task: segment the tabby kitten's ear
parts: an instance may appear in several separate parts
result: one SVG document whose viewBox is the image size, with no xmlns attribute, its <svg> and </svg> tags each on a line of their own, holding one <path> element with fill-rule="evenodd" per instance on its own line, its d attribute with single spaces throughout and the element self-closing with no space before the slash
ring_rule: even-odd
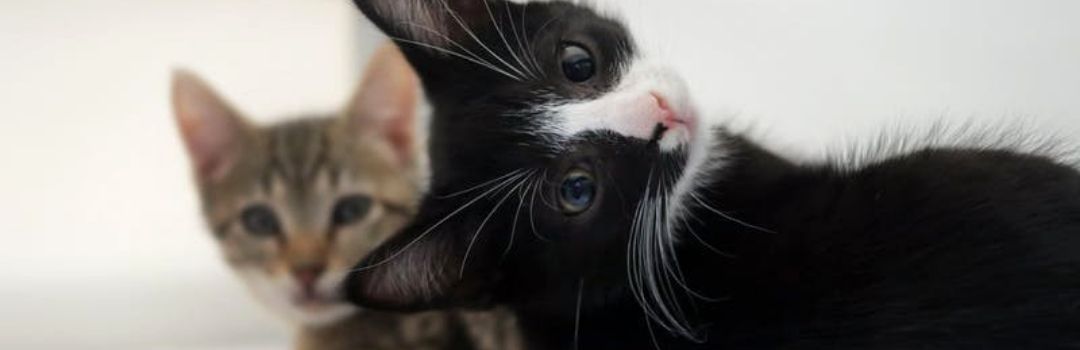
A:
<svg viewBox="0 0 1080 350">
<path fill-rule="evenodd" d="M 380 47 L 371 59 L 363 79 L 348 106 L 346 116 L 349 127 L 354 133 L 370 137 L 374 137 L 385 142 L 403 166 L 416 166 L 418 148 L 415 128 L 419 86 L 418 79 L 410 66 L 401 53 L 393 44 L 387 43 Z"/>
<path fill-rule="evenodd" d="M 175 119 L 196 172 L 196 176 L 201 183 L 211 183 L 222 179 L 237 160 L 242 139 L 247 133 L 248 127 L 247 122 L 200 78 L 192 72 L 181 69 L 173 71 L 172 82 L 172 101 Z"/>
</svg>

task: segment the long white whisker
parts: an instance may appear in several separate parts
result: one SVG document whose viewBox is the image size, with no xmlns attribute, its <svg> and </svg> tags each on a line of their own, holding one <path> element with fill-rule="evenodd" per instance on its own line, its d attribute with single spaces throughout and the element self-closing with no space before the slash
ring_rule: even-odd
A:
<svg viewBox="0 0 1080 350">
<path fill-rule="evenodd" d="M 523 34 L 518 32 L 518 26 L 514 20 L 514 15 L 511 10 L 509 1 L 504 2 L 504 8 L 507 17 L 510 22 L 510 27 L 516 44 L 518 49 L 520 59 L 519 62 L 530 74 L 535 79 L 539 79 L 539 74 L 533 68 L 529 59 L 528 53 L 523 44 Z M 521 6 L 527 6 L 527 3 Z M 522 27 L 525 25 L 522 22 Z"/>
<path fill-rule="evenodd" d="M 678 263 L 675 250 L 672 243 L 676 239 L 672 236 L 673 228 L 673 223 L 669 222 L 669 214 L 668 195 L 671 193 L 664 193 L 661 202 L 662 205 L 654 207 L 655 214 L 657 218 L 657 231 L 661 233 L 657 237 L 657 246 L 659 250 L 661 265 L 667 275 L 665 279 L 672 280 L 686 292 L 696 298 L 708 301 L 718 301 L 719 299 L 706 297 L 702 294 L 690 288 L 686 282 L 680 266 Z M 669 172 L 675 172 L 674 166 L 668 166 L 666 171 L 661 171 L 661 188 L 670 188 L 676 183 L 675 179 L 670 176 Z"/>
<path fill-rule="evenodd" d="M 462 19 L 457 14 L 449 5 L 446 0 L 440 0 L 447 12 L 468 35 L 478 44 L 497 60 L 503 63 L 506 68 L 517 73 L 516 80 L 525 80 L 522 78 L 523 73 L 519 71 L 502 58 L 481 41 Z"/>
<path fill-rule="evenodd" d="M 655 332 L 652 327 L 651 322 L 649 318 L 646 318 L 645 322 L 647 327 L 647 330 L 650 336 L 653 345 L 656 350 L 661 350 L 661 348 L 655 334 Z"/>
<path fill-rule="evenodd" d="M 685 277 L 677 260 L 677 254 L 672 243 L 671 230 L 670 223 L 665 218 L 662 223 L 668 239 L 661 240 L 661 255 L 662 265 L 667 273 L 668 278 L 672 280 L 686 292 L 693 297 L 710 302 L 716 302 L 723 299 L 718 298 L 708 297 L 690 287 L 686 281 Z M 666 207 L 663 208 L 666 212 Z"/>
<path fill-rule="evenodd" d="M 545 205 L 550 209 L 555 210 L 559 210 L 560 208 L 558 205 L 551 201 L 543 194 L 546 192 L 541 192 L 539 196 L 541 200 L 541 203 Z M 541 181 L 547 181 L 545 180 L 547 179 L 543 180 Z"/>
<path fill-rule="evenodd" d="M 443 40 L 447 41 L 471 57 L 492 67 L 496 66 L 459 43 L 448 36 L 438 31 L 423 25 L 419 23 L 411 22 L 404 22 L 403 24 L 415 27 L 426 31 L 431 34 L 439 36 Z"/>
<path fill-rule="evenodd" d="M 459 279 L 463 276 L 465 267 L 473 247 L 476 241 L 483 229 L 492 217 L 511 194 L 512 194 L 523 185 L 528 177 L 526 176 L 518 181 L 516 185 L 512 188 L 496 203 L 492 209 L 479 225 L 476 231 L 472 237 L 468 245 L 463 258 L 459 272 Z"/>
<path fill-rule="evenodd" d="M 376 263 L 353 269 L 353 272 L 365 271 L 382 265 L 401 255 L 410 248 L 452 217 L 474 204 L 478 201 L 486 197 L 493 192 L 502 188 L 511 181 L 515 180 L 524 175 L 523 172 L 519 174 L 490 189 L 485 192 L 480 194 L 457 209 L 448 214 L 416 237 L 407 243 L 400 249 L 384 259 Z"/>
<path fill-rule="evenodd" d="M 632 295 L 637 299 L 648 319 L 654 321 L 667 331 L 693 339 L 698 339 L 694 331 L 690 328 L 683 309 L 677 295 L 678 286 L 691 296 L 707 300 L 711 300 L 694 291 L 685 283 L 673 244 L 672 225 L 669 221 L 669 193 L 664 192 L 667 176 L 662 172 L 656 178 L 653 170 L 650 170 L 645 189 L 635 213 L 631 229 L 632 237 L 628 252 Z M 653 190 L 654 180 L 658 181 L 657 192 Z"/>
<path fill-rule="evenodd" d="M 650 206 L 652 210 L 650 223 L 652 232 L 649 247 L 651 253 L 647 256 L 651 259 L 658 259 L 659 261 L 652 261 L 648 270 L 651 277 L 647 280 L 653 295 L 654 305 L 663 317 L 660 325 L 669 331 L 682 333 L 679 325 L 682 318 L 680 308 L 677 302 L 667 302 L 673 300 L 671 291 L 670 280 L 661 273 L 666 271 L 668 262 L 662 248 L 664 244 L 662 216 L 654 203 Z M 663 193 L 658 193 L 658 198 L 662 198 Z"/>
<path fill-rule="evenodd" d="M 543 71 L 538 63 L 534 52 L 531 45 L 531 40 L 528 36 L 526 25 L 526 13 L 530 3 L 526 3 L 522 4 L 522 11 L 520 19 L 521 35 L 525 46 L 523 55 L 527 53 L 526 59 L 530 62 L 534 70 L 541 76 L 543 75 Z"/>
<path fill-rule="evenodd" d="M 651 182 L 652 172 L 650 171 L 645 190 L 642 195 L 642 199 L 636 207 L 632 222 L 630 244 L 627 251 L 627 265 L 630 270 L 629 273 L 631 280 L 630 287 L 632 294 L 641 306 L 643 311 L 647 315 L 646 323 L 650 320 L 659 318 L 652 310 L 644 294 L 645 277 L 646 272 L 644 268 L 648 266 L 639 260 L 648 258 L 643 241 L 647 239 L 643 230 L 645 226 L 646 220 L 644 213 L 648 200 L 651 195 Z"/>
<path fill-rule="evenodd" d="M 573 349 L 576 350 L 579 348 L 579 339 L 580 321 L 583 292 L 585 280 L 582 277 L 579 281 L 579 286 L 577 296 L 575 311 L 574 327 L 573 340 Z"/>
<path fill-rule="evenodd" d="M 446 199 L 456 197 L 473 191 L 506 178 L 522 171 L 519 169 L 495 178 L 469 188 L 446 195 L 438 196 L 434 198 L 442 199 Z"/>
<path fill-rule="evenodd" d="M 522 81 L 518 77 L 503 70 L 459 53 L 440 47 L 417 41 L 394 37 L 390 37 L 391 40 L 402 43 L 410 44 L 431 49 L 448 54 L 449 55 L 463 59 L 494 71 L 517 81 Z"/>
<path fill-rule="evenodd" d="M 544 29 L 549 25 L 559 19 L 558 17 L 553 17 L 540 26 L 538 30 L 531 36 L 527 42 L 528 46 L 530 52 L 534 53 L 533 59 L 537 66 L 538 71 L 543 72 L 545 71 L 539 66 L 535 56 L 535 52 L 531 44 L 532 41 L 535 41 L 537 35 L 543 32 Z"/>
<path fill-rule="evenodd" d="M 698 203 L 708 210 L 728 220 L 749 228 L 768 233 L 775 234 L 778 232 L 747 223 L 731 216 L 709 205 L 694 193 L 688 193 L 688 195 Z"/>
<path fill-rule="evenodd" d="M 519 203 L 515 211 L 513 222 L 509 239 L 507 245 L 502 254 L 500 260 L 505 259 L 505 257 L 509 255 L 513 246 L 515 240 L 519 217 L 524 203 L 528 186 L 522 186 L 518 191 Z M 530 178 L 526 178 L 524 181 L 528 182 L 532 180 Z"/>
<path fill-rule="evenodd" d="M 725 257 L 733 259 L 738 258 L 734 254 L 726 252 L 717 248 L 711 244 L 706 241 L 695 232 L 689 224 L 684 224 L 684 228 L 700 243 L 708 249 L 715 253 Z"/>
<path fill-rule="evenodd" d="M 541 190 L 543 181 L 546 176 L 546 172 L 542 176 L 535 181 L 533 185 L 533 190 L 531 196 L 529 208 L 530 212 L 530 225 L 533 233 L 536 237 L 542 241 L 546 242 L 550 242 L 550 240 L 539 233 L 536 227 L 534 212 L 535 205 L 537 192 Z"/>
<path fill-rule="evenodd" d="M 494 15 L 488 0 L 484 0 L 484 6 L 487 11 L 492 22 L 492 26 L 496 29 L 497 33 L 503 42 L 505 47 L 511 56 L 518 64 L 522 72 L 526 72 L 522 75 L 528 75 L 535 79 L 536 77 L 527 69 L 522 61 L 511 47 L 499 23 L 496 19 Z M 507 7 L 509 3 L 505 3 Z"/>
</svg>

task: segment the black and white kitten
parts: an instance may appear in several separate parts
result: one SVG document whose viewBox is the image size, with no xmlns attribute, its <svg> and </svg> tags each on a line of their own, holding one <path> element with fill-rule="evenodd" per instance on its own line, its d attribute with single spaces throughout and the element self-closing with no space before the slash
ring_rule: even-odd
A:
<svg viewBox="0 0 1080 350">
<path fill-rule="evenodd" d="M 415 221 L 358 265 L 344 286 L 353 301 L 370 307 L 409 310 L 451 306 L 509 305 L 518 312 L 532 348 L 639 349 L 797 348 L 866 349 L 1042 348 L 1080 346 L 1080 175 L 1073 169 L 1041 156 L 986 149 L 924 149 L 848 171 L 827 165 L 796 165 L 696 114 L 681 77 L 662 65 L 652 64 L 622 24 L 576 4 L 552 2 L 522 4 L 500 0 L 356 0 L 361 10 L 399 44 L 421 77 L 434 109 L 430 145 L 432 184 Z"/>
</svg>

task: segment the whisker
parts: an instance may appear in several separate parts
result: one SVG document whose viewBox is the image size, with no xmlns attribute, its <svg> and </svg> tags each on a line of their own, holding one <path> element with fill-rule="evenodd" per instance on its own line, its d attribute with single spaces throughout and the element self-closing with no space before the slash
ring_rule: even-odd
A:
<svg viewBox="0 0 1080 350">
<path fill-rule="evenodd" d="M 708 249 L 717 254 L 727 258 L 736 259 L 737 257 L 736 255 L 722 251 L 709 243 L 702 238 L 691 228 L 689 224 L 685 224 L 684 227 L 697 241 Z"/>
<path fill-rule="evenodd" d="M 694 193 L 688 193 L 688 195 L 698 203 L 708 210 L 722 217 L 723 218 L 741 225 L 745 227 L 767 233 L 775 234 L 778 232 L 771 230 L 767 229 L 751 224 L 745 222 L 726 214 L 719 210 L 709 205 Z"/>
<path fill-rule="evenodd" d="M 681 307 L 674 297 L 671 282 L 670 268 L 666 253 L 664 249 L 665 241 L 664 219 L 658 207 L 663 206 L 665 202 L 661 201 L 659 205 L 652 205 L 652 244 L 650 245 L 651 259 L 657 259 L 658 263 L 649 264 L 651 274 L 661 276 L 651 278 L 649 282 L 652 286 L 656 306 L 664 317 L 670 324 L 660 323 L 663 327 L 673 332 L 682 333 L 683 320 Z M 664 198 L 661 192 L 657 198 Z M 658 266 L 660 270 L 652 270 Z"/>
<path fill-rule="evenodd" d="M 549 200 L 549 198 L 545 196 L 545 192 L 541 190 L 540 195 L 541 203 L 548 207 L 549 209 L 558 211 L 561 210 L 560 206 Z M 541 180 L 543 182 L 547 182 L 546 178 Z M 546 185 L 550 185 L 548 184 L 543 184 Z"/>
<path fill-rule="evenodd" d="M 524 75 L 508 63 L 486 45 L 478 37 L 465 23 L 450 6 L 446 0 L 440 0 L 447 12 L 468 35 L 478 44 L 483 48 L 497 60 L 503 63 L 503 65 L 516 73 L 516 80 L 520 81 L 525 79 L 520 77 Z"/>
<path fill-rule="evenodd" d="M 540 67 L 540 63 L 537 58 L 536 51 L 532 49 L 532 40 L 536 40 L 536 37 L 525 41 L 525 49 L 528 49 L 529 57 L 532 61 L 532 65 L 540 74 L 540 76 L 544 76 L 544 70 Z M 528 37 L 528 33 L 525 27 L 525 14 L 529 9 L 529 4 L 530 3 L 526 2 L 522 10 L 522 39 L 526 39 Z"/>
<path fill-rule="evenodd" d="M 647 327 L 647 330 L 650 336 L 653 345 L 656 350 L 661 350 L 661 348 L 655 334 L 655 332 L 652 327 L 650 319 L 646 318 L 645 322 Z"/>
<path fill-rule="evenodd" d="M 496 66 L 475 53 L 443 33 L 431 28 L 415 22 L 404 22 L 401 24 L 412 26 L 426 31 L 431 34 L 437 35 L 442 39 L 452 44 L 459 49 L 466 53 L 471 57 L 492 67 Z"/>
<path fill-rule="evenodd" d="M 535 32 L 530 40 L 531 41 L 535 40 L 536 36 L 543 32 L 544 29 L 549 25 L 558 20 L 562 19 L 558 17 L 553 17 L 547 21 Z"/>
<path fill-rule="evenodd" d="M 517 81 L 521 81 L 521 79 L 516 76 L 498 68 L 472 58 L 450 50 L 440 47 L 417 41 L 394 37 L 390 37 L 391 40 L 402 43 L 410 44 L 435 50 L 456 57 L 463 59 L 494 71 Z"/>
<path fill-rule="evenodd" d="M 665 185 L 670 182 L 669 176 L 663 171 L 656 175 L 656 169 L 651 169 L 646 182 L 645 190 L 635 211 L 631 231 L 632 236 L 631 244 L 628 248 L 628 265 L 631 281 L 630 288 L 633 295 L 648 318 L 670 332 L 697 340 L 697 336 L 690 326 L 685 313 L 676 292 L 681 289 L 689 296 L 705 300 L 712 300 L 691 289 L 685 281 L 674 250 L 673 224 L 669 222 L 669 194 Z"/>
<path fill-rule="evenodd" d="M 500 261 L 504 260 L 510 253 L 516 236 L 516 230 L 518 225 L 518 221 L 526 196 L 527 186 L 519 188 L 518 192 L 519 202 L 515 211 L 511 232 L 507 245 L 500 258 Z M 529 176 L 523 181 L 528 182 L 532 180 Z"/>
<path fill-rule="evenodd" d="M 464 190 L 459 191 L 446 195 L 437 196 L 434 198 L 443 199 L 447 199 L 459 196 L 473 191 L 477 189 L 481 188 L 505 178 L 521 172 L 524 170 L 519 169 L 514 171 L 509 172 L 503 175 L 474 186 Z"/>
<path fill-rule="evenodd" d="M 574 326 L 573 341 L 573 349 L 576 350 L 579 348 L 579 338 L 580 322 L 581 310 L 583 291 L 585 281 L 584 278 L 579 279 L 579 284 L 576 303 L 575 312 Z"/>
<path fill-rule="evenodd" d="M 534 212 L 535 205 L 537 192 L 541 190 L 543 180 L 546 176 L 546 171 L 541 177 L 537 179 L 533 185 L 533 190 L 531 195 L 530 204 L 530 225 L 533 233 L 536 237 L 542 241 L 546 242 L 550 242 L 550 240 L 539 233 L 536 227 Z"/>
<path fill-rule="evenodd" d="M 535 39 L 535 36 L 528 40 L 524 40 L 529 38 L 528 36 L 525 19 L 528 7 L 531 4 L 527 2 L 522 5 L 522 11 L 520 19 L 521 35 L 525 45 L 525 53 L 528 53 L 527 60 L 531 61 L 531 64 L 538 75 L 543 76 L 543 71 L 537 61 L 536 55 L 532 48 L 531 41 Z"/>
<path fill-rule="evenodd" d="M 546 27 L 552 23 L 561 19 L 557 17 L 553 17 L 547 21 L 535 32 L 533 34 L 526 43 L 529 51 L 533 53 L 533 57 L 534 65 L 536 65 L 538 71 L 545 72 L 540 66 L 535 56 L 535 52 L 530 43 L 536 40 L 536 36 L 543 32 Z"/>
<path fill-rule="evenodd" d="M 519 33 L 517 24 L 515 23 L 513 14 L 510 7 L 510 2 L 503 2 L 506 15 L 510 22 L 510 26 L 515 42 L 517 46 L 520 58 L 524 59 L 524 63 L 519 58 L 519 63 L 526 69 L 534 79 L 539 79 L 539 74 L 533 68 L 529 60 L 528 53 L 525 49 L 522 38 L 523 34 Z M 527 3 L 520 6 L 527 7 Z M 522 23 L 522 28 L 524 27 L 524 23 Z M 525 21 L 523 17 L 521 21 Z"/>
<path fill-rule="evenodd" d="M 644 268 L 648 266 L 640 262 L 641 259 L 647 259 L 647 254 L 646 247 L 643 243 L 646 238 L 642 228 L 645 227 L 646 218 L 644 214 L 648 199 L 651 195 L 651 180 L 652 174 L 651 170 L 641 200 L 635 209 L 630 232 L 631 236 L 630 243 L 627 250 L 627 265 L 631 281 L 630 285 L 631 293 L 641 306 L 643 311 L 647 317 L 646 321 L 659 318 L 653 311 L 646 298 L 643 290 L 646 277 L 646 272 Z"/>
<path fill-rule="evenodd" d="M 526 176 L 505 194 L 494 206 L 487 216 L 481 222 L 471 239 L 464 254 L 459 272 L 459 278 L 463 277 L 465 267 L 473 247 L 476 241 L 483 229 L 492 217 L 511 194 L 512 194 L 525 183 Z"/>
<path fill-rule="evenodd" d="M 416 237 L 407 243 L 400 249 L 384 259 L 376 263 L 370 264 L 362 267 L 358 267 L 351 270 L 353 272 L 358 272 L 372 269 L 387 263 L 402 254 L 437 228 L 448 220 L 477 202 L 495 191 L 503 188 L 512 181 L 517 179 L 525 174 L 519 174 L 480 194 L 457 209 L 448 214 Z"/>
<path fill-rule="evenodd" d="M 721 298 L 708 297 L 690 287 L 686 281 L 685 277 L 677 260 L 677 256 L 672 243 L 673 239 L 667 239 L 665 242 L 658 242 L 662 244 L 661 255 L 662 266 L 667 273 L 667 278 L 672 280 L 688 294 L 695 298 L 710 302 L 714 302 L 721 301 Z M 665 228 L 668 225 L 667 220 L 664 220 Z M 667 229 L 668 233 L 671 230 Z"/>
<path fill-rule="evenodd" d="M 534 79 L 536 78 L 524 65 L 513 49 L 511 47 L 499 23 L 496 19 L 494 15 L 488 0 L 484 0 L 484 6 L 487 11 L 492 22 L 492 25 L 503 42 L 507 51 L 515 61 L 519 64 L 519 68 L 528 75 Z M 508 3 L 503 3 L 508 7 Z"/>
</svg>

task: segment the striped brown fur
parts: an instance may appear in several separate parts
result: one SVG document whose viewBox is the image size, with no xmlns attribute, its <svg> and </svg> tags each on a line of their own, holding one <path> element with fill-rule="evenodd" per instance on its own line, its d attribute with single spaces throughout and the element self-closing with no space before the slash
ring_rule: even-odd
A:
<svg viewBox="0 0 1080 350">
<path fill-rule="evenodd" d="M 297 349 L 308 350 L 367 349 L 519 349 L 515 320 L 507 313 L 438 311 L 414 314 L 392 314 L 359 309 L 343 300 L 338 285 L 355 263 L 409 221 L 421 192 L 423 163 L 413 130 L 418 87 L 407 66 L 397 52 L 386 48 L 376 56 L 366 78 L 350 104 L 339 115 L 308 115 L 269 125 L 255 125 L 231 107 L 194 74 L 179 71 L 174 78 L 173 95 L 176 117 L 193 164 L 204 215 L 229 266 L 242 278 L 258 298 L 298 327 Z"/>
</svg>

